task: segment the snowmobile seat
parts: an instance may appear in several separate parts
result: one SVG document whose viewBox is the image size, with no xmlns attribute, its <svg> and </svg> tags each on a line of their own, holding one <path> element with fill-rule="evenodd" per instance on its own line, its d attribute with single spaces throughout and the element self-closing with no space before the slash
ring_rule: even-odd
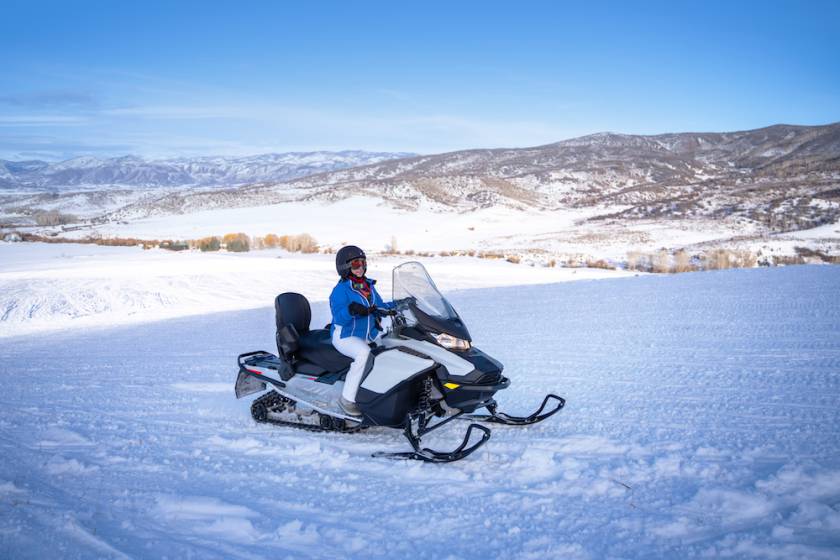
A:
<svg viewBox="0 0 840 560">
<path fill-rule="evenodd" d="M 337 372 L 348 368 L 352 362 L 352 359 L 338 352 L 332 344 L 329 330 L 320 329 L 310 331 L 302 337 L 300 342 L 301 346 L 298 353 L 301 358 L 311 362 L 324 368 L 328 372 Z"/>
<path fill-rule="evenodd" d="M 310 330 L 311 310 L 308 300 L 302 294 L 287 292 L 277 296 L 275 303 L 277 333 L 276 338 L 278 350 L 283 358 L 295 360 L 295 370 L 310 375 L 338 372 L 348 368 L 352 360 L 337 351 L 331 342 L 329 330 L 323 329 Z"/>
<path fill-rule="evenodd" d="M 275 313 L 276 325 L 278 333 L 285 325 L 292 325 L 298 333 L 302 335 L 309 331 L 311 319 L 311 309 L 308 301 L 302 294 L 290 292 L 286 292 L 277 296 L 275 300 Z"/>
</svg>

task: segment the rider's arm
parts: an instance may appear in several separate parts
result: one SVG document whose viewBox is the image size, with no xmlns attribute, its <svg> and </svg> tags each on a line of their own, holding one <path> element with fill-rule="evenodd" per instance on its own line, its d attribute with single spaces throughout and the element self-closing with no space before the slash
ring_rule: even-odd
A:
<svg viewBox="0 0 840 560">
<path fill-rule="evenodd" d="M 351 322 L 352 318 L 348 309 L 350 302 L 347 292 L 342 285 L 338 284 L 333 290 L 330 296 L 330 306 L 334 324 L 345 325 Z"/>
</svg>

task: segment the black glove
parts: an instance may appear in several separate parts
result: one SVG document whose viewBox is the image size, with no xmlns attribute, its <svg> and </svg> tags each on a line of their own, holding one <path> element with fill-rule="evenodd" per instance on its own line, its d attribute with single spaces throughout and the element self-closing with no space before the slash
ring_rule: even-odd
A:
<svg viewBox="0 0 840 560">
<path fill-rule="evenodd" d="M 353 302 L 349 304 L 348 309 L 351 315 L 360 316 L 367 316 L 371 311 L 371 309 L 357 302 Z"/>
</svg>

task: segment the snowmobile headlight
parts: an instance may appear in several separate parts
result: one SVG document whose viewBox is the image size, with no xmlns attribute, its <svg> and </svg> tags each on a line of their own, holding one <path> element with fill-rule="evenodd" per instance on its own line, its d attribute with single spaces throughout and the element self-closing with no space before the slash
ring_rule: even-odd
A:
<svg viewBox="0 0 840 560">
<path fill-rule="evenodd" d="M 471 349 L 469 341 L 457 338 L 445 333 L 434 335 L 438 343 L 445 348 L 450 349 L 463 351 Z"/>
</svg>

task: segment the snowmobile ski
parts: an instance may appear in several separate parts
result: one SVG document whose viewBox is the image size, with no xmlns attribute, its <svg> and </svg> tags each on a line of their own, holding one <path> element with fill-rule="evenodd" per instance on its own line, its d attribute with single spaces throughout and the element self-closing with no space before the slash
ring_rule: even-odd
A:
<svg viewBox="0 0 840 560">
<path fill-rule="evenodd" d="M 531 415 L 522 417 L 509 415 L 498 411 L 498 406 L 495 402 L 485 405 L 490 414 L 476 414 L 466 415 L 463 419 L 470 420 L 475 420 L 506 425 L 521 426 L 534 424 L 542 421 L 550 417 L 560 411 L 565 405 L 565 399 L 553 394 L 549 394 L 544 399 L 540 407 Z M 559 401 L 556 407 L 547 412 L 543 412 L 551 399 Z"/>
<path fill-rule="evenodd" d="M 455 449 L 449 452 L 436 451 L 429 448 L 421 448 L 421 437 L 426 434 L 459 417 L 459 413 L 430 427 L 426 425 L 427 417 L 422 415 L 415 423 L 414 418 L 407 418 L 404 434 L 413 448 L 411 452 L 378 452 L 371 455 L 375 457 L 380 457 L 394 459 L 417 460 L 434 463 L 444 463 L 453 462 L 465 458 L 486 443 L 492 434 L 488 428 L 475 423 L 470 424 L 460 445 Z M 482 432 L 481 439 L 473 445 L 468 447 L 474 429 Z M 412 428 L 417 423 L 417 430 Z"/>
</svg>

